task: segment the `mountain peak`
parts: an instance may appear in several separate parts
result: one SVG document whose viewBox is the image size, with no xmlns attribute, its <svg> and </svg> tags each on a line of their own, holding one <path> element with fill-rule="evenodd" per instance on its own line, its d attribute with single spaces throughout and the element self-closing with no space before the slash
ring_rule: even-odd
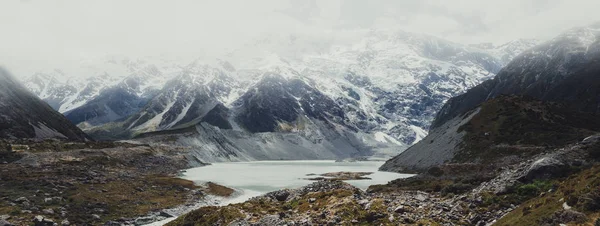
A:
<svg viewBox="0 0 600 226">
<path fill-rule="evenodd" d="M 95 127 L 109 122 L 127 120 L 126 130 L 134 130 L 143 128 L 144 132 L 167 129 L 180 126 L 179 122 L 193 123 L 218 103 L 231 108 L 233 116 L 245 95 L 260 96 L 266 92 L 250 95 L 251 91 L 270 76 L 280 76 L 281 87 L 275 95 L 282 95 L 295 102 L 294 106 L 280 105 L 272 106 L 290 109 L 281 112 L 300 112 L 328 122 L 334 122 L 372 137 L 383 134 L 409 145 L 422 138 L 436 112 L 449 97 L 457 95 L 495 75 L 503 65 L 504 59 L 510 59 L 522 49 L 517 47 L 511 53 L 476 49 L 431 36 L 395 30 L 346 32 L 325 38 L 309 34 L 301 34 L 272 36 L 220 59 L 210 59 L 200 57 L 191 62 L 168 61 L 160 57 L 152 58 L 129 59 L 125 57 L 114 57 L 111 64 L 105 65 L 103 61 L 89 68 L 89 62 L 82 66 L 86 70 L 93 69 L 89 76 L 92 80 L 80 79 L 74 87 L 69 84 L 47 85 L 41 89 L 52 91 L 44 99 L 76 122 Z M 289 122 L 298 117 L 286 117 L 284 128 L 289 128 Z M 310 99 L 303 98 L 310 98 L 322 104 L 310 104 Z M 265 105 L 270 99 L 278 103 L 282 101 L 266 98 Z M 138 127 L 147 122 L 148 127 Z"/>
</svg>

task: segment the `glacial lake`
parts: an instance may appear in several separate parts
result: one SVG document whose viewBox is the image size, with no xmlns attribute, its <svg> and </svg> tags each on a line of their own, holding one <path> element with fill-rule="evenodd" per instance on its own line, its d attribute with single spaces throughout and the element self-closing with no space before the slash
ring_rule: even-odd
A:
<svg viewBox="0 0 600 226">
<path fill-rule="evenodd" d="M 366 175 L 372 180 L 356 180 L 344 181 L 361 189 L 366 190 L 370 185 L 381 184 L 385 184 L 390 181 L 400 178 L 404 178 L 414 176 L 411 174 L 402 174 L 378 171 L 378 169 L 384 162 L 378 161 L 336 162 L 331 160 L 308 160 L 304 161 L 266 161 L 244 162 L 211 163 L 211 165 L 189 169 L 182 174 L 181 178 L 193 181 L 198 184 L 202 184 L 207 182 L 211 182 L 226 186 L 236 190 L 235 194 L 231 198 L 221 199 L 211 205 L 222 206 L 235 203 L 240 203 L 252 198 L 269 192 L 288 188 L 292 189 L 302 187 L 316 181 L 306 179 L 316 177 L 320 174 L 336 172 L 371 172 L 374 174 Z M 163 225 L 175 219 L 175 217 L 149 224 L 155 226 Z M 199 204 L 197 208 L 208 205 L 209 204 Z M 311 176 L 306 176 L 310 174 L 315 174 Z"/>
<path fill-rule="evenodd" d="M 244 162 L 213 163 L 212 165 L 189 169 L 183 174 L 182 178 L 193 181 L 197 183 L 212 182 L 235 189 L 238 193 L 238 196 L 234 202 L 243 202 L 249 198 L 270 192 L 287 188 L 297 188 L 316 182 L 307 179 L 316 177 L 320 174 L 335 172 L 372 172 L 373 174 L 365 176 L 372 180 L 356 180 L 344 181 L 361 189 L 366 190 L 370 185 L 379 184 L 385 184 L 390 181 L 400 178 L 404 178 L 414 176 L 410 174 L 402 174 L 378 171 L 378 169 L 384 162 L 378 161 L 337 162 L 330 160 L 313 160 L 309 161 L 266 161 Z M 306 176 L 310 174 L 315 174 L 311 176 Z"/>
</svg>

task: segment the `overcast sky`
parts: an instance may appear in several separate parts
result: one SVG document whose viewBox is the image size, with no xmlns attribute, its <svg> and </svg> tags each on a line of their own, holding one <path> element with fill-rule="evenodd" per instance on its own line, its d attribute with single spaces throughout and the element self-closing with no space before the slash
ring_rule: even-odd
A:
<svg viewBox="0 0 600 226">
<path fill-rule="evenodd" d="M 333 30 L 372 29 L 400 29 L 413 32 L 430 34 L 465 44 L 486 42 L 501 43 L 520 38 L 548 39 L 571 27 L 583 26 L 600 20 L 600 0 L 374 0 L 213 0 L 209 1 L 193 0 L 19 0 L 0 0 L 0 63 L 16 73 L 75 63 L 81 58 L 115 54 L 133 56 L 166 54 L 188 56 L 197 54 L 218 55 L 227 50 L 269 33 L 322 33 Z"/>
</svg>

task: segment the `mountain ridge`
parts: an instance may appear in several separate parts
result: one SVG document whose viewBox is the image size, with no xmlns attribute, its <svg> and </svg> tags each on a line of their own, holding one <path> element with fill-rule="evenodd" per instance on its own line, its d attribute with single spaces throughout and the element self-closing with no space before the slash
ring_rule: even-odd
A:
<svg viewBox="0 0 600 226">
<path fill-rule="evenodd" d="M 75 96 L 63 99 L 67 117 L 97 139 L 126 139 L 163 130 L 176 130 L 194 127 L 204 123 L 220 128 L 257 134 L 269 133 L 279 142 L 288 143 L 286 136 L 295 136 L 311 147 L 318 141 L 335 142 L 314 148 L 330 151 L 333 146 L 347 147 L 348 153 L 339 155 L 345 158 L 350 153 L 383 153 L 394 155 L 423 138 L 437 111 L 447 99 L 493 76 L 503 65 L 502 57 L 511 57 L 515 50 L 527 48 L 532 43 L 518 42 L 501 47 L 483 49 L 466 46 L 431 36 L 394 31 L 368 31 L 357 36 L 351 41 L 316 40 L 312 37 L 296 36 L 288 40 L 268 39 L 234 51 L 221 60 L 197 59 L 186 65 L 167 60 L 149 61 L 115 57 L 100 65 L 107 65 L 105 70 L 92 71 L 92 74 L 108 75 L 104 83 L 88 83 L 86 90 L 78 90 Z M 30 87 L 36 90 L 48 90 L 39 88 L 34 81 L 29 81 Z M 57 103 L 58 96 L 46 98 Z M 90 76 L 87 80 L 95 82 L 96 76 Z M 73 99 L 82 101 L 74 103 L 66 103 Z M 233 133 L 225 132 L 224 136 L 234 136 Z M 316 43 L 324 48 L 315 50 Z M 282 79 L 268 79 L 274 76 Z"/>
<path fill-rule="evenodd" d="M 555 101 L 572 101 L 577 102 L 576 98 L 568 95 L 569 90 L 578 90 L 559 87 L 564 82 L 568 82 L 571 75 L 575 74 L 582 76 L 587 73 L 579 71 L 590 70 L 596 64 L 599 58 L 600 44 L 597 39 L 600 35 L 600 29 L 583 27 L 573 29 L 547 42 L 533 48 L 521 54 L 499 72 L 496 77 L 477 86 L 466 93 L 450 99 L 440 110 L 432 124 L 432 128 L 439 126 L 448 119 L 472 109 L 477 105 L 488 99 L 504 94 L 521 94 L 531 96 L 542 100 Z M 565 93 L 565 97 L 556 96 Z"/>
<path fill-rule="evenodd" d="M 17 139 L 21 138 L 30 139 L 49 139 L 53 138 L 80 141 L 90 140 L 90 138 L 78 128 L 70 122 L 62 115 L 51 108 L 51 106 L 41 100 L 30 92 L 18 82 L 4 69 L 0 67 L 0 138 L 9 139 Z"/>
<path fill-rule="evenodd" d="M 520 143 L 533 152 L 546 149 L 542 144 L 549 146 L 566 144 L 554 143 L 577 134 L 577 137 L 568 141 L 574 142 L 592 134 L 578 133 L 595 124 L 595 118 L 599 112 L 600 94 L 598 75 L 600 71 L 600 44 L 598 40 L 600 29 L 592 28 L 575 28 L 547 42 L 541 44 L 521 54 L 498 73 L 496 77 L 470 89 L 464 94 L 451 98 L 438 113 L 426 138 L 384 164 L 380 169 L 391 171 L 413 170 L 423 172 L 429 168 L 442 166 L 454 163 L 478 163 L 478 157 L 483 153 L 488 153 L 488 159 L 493 159 L 498 155 L 512 155 L 519 159 L 525 158 L 518 152 Z M 504 95 L 517 95 L 524 99 L 512 99 L 513 103 Z M 576 117 L 585 118 L 589 123 L 582 122 Z M 474 123 L 479 124 L 477 128 L 467 126 Z M 444 141 L 455 145 L 443 145 Z M 561 107 L 552 104 L 557 101 Z M 497 153 L 487 152 L 496 149 Z M 441 144 L 444 148 L 436 149 Z M 599 131 L 595 128 L 589 131 Z M 505 111 L 512 108 L 512 112 Z M 471 128 L 470 132 L 464 128 Z"/>
</svg>

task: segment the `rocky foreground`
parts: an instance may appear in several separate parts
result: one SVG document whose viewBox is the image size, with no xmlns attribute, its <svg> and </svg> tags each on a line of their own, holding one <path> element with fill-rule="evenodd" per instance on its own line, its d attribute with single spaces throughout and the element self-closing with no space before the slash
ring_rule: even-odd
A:
<svg viewBox="0 0 600 226">
<path fill-rule="evenodd" d="M 327 178 L 301 188 L 272 192 L 245 202 L 222 207 L 202 207 L 178 218 L 167 225 L 491 225 L 598 225 L 600 212 L 600 137 L 596 135 L 574 144 L 540 153 L 525 161 L 503 167 L 491 173 L 477 165 L 457 164 L 436 168 L 412 178 L 397 180 L 386 185 L 372 186 L 365 192 L 342 181 L 368 177 L 367 173 L 340 172 L 318 175 Z M 188 168 L 193 160 L 188 159 L 184 151 L 171 148 L 122 143 L 67 143 L 55 141 L 44 142 L 0 143 L 0 225 L 140 225 L 171 216 L 165 209 L 198 202 L 209 194 L 224 196 L 232 195 L 233 190 L 212 184 L 200 188 L 189 181 L 174 178 L 180 169 Z"/>
<path fill-rule="evenodd" d="M 168 225 L 400 225 L 404 224 L 425 225 L 471 225 L 488 223 L 508 212 L 510 209 L 502 210 L 492 213 L 480 213 L 478 206 L 483 202 L 466 195 L 448 197 L 444 197 L 437 193 L 433 193 L 417 191 L 401 191 L 388 193 L 378 192 L 366 192 L 340 181 L 320 181 L 299 189 L 277 191 L 253 199 L 244 203 L 231 205 L 226 207 L 206 207 L 181 217 Z"/>
<path fill-rule="evenodd" d="M 226 195 L 231 194 L 232 190 L 213 184 L 202 187 L 196 186 L 193 182 L 175 178 L 180 170 L 202 164 L 187 157 L 182 151 L 176 149 L 124 143 L 101 142 L 75 143 L 53 140 L 38 142 L 24 140 L 20 141 L 0 141 L 0 225 L 137 225 L 172 216 L 162 210 L 186 204 L 192 204 L 204 198 L 207 194 Z"/>
<path fill-rule="evenodd" d="M 172 226 L 185 225 L 491 225 L 599 225 L 600 207 L 600 136 L 592 136 L 581 142 L 534 156 L 531 160 L 506 166 L 494 173 L 458 175 L 447 170 L 451 165 L 412 178 L 397 180 L 385 185 L 373 186 L 365 192 L 339 180 L 323 180 L 298 189 L 276 191 L 250 200 L 246 202 L 222 207 L 205 207 L 187 214 L 168 224 Z M 485 172 L 474 168 L 468 172 Z M 453 166 L 464 169 L 468 166 Z"/>
</svg>

